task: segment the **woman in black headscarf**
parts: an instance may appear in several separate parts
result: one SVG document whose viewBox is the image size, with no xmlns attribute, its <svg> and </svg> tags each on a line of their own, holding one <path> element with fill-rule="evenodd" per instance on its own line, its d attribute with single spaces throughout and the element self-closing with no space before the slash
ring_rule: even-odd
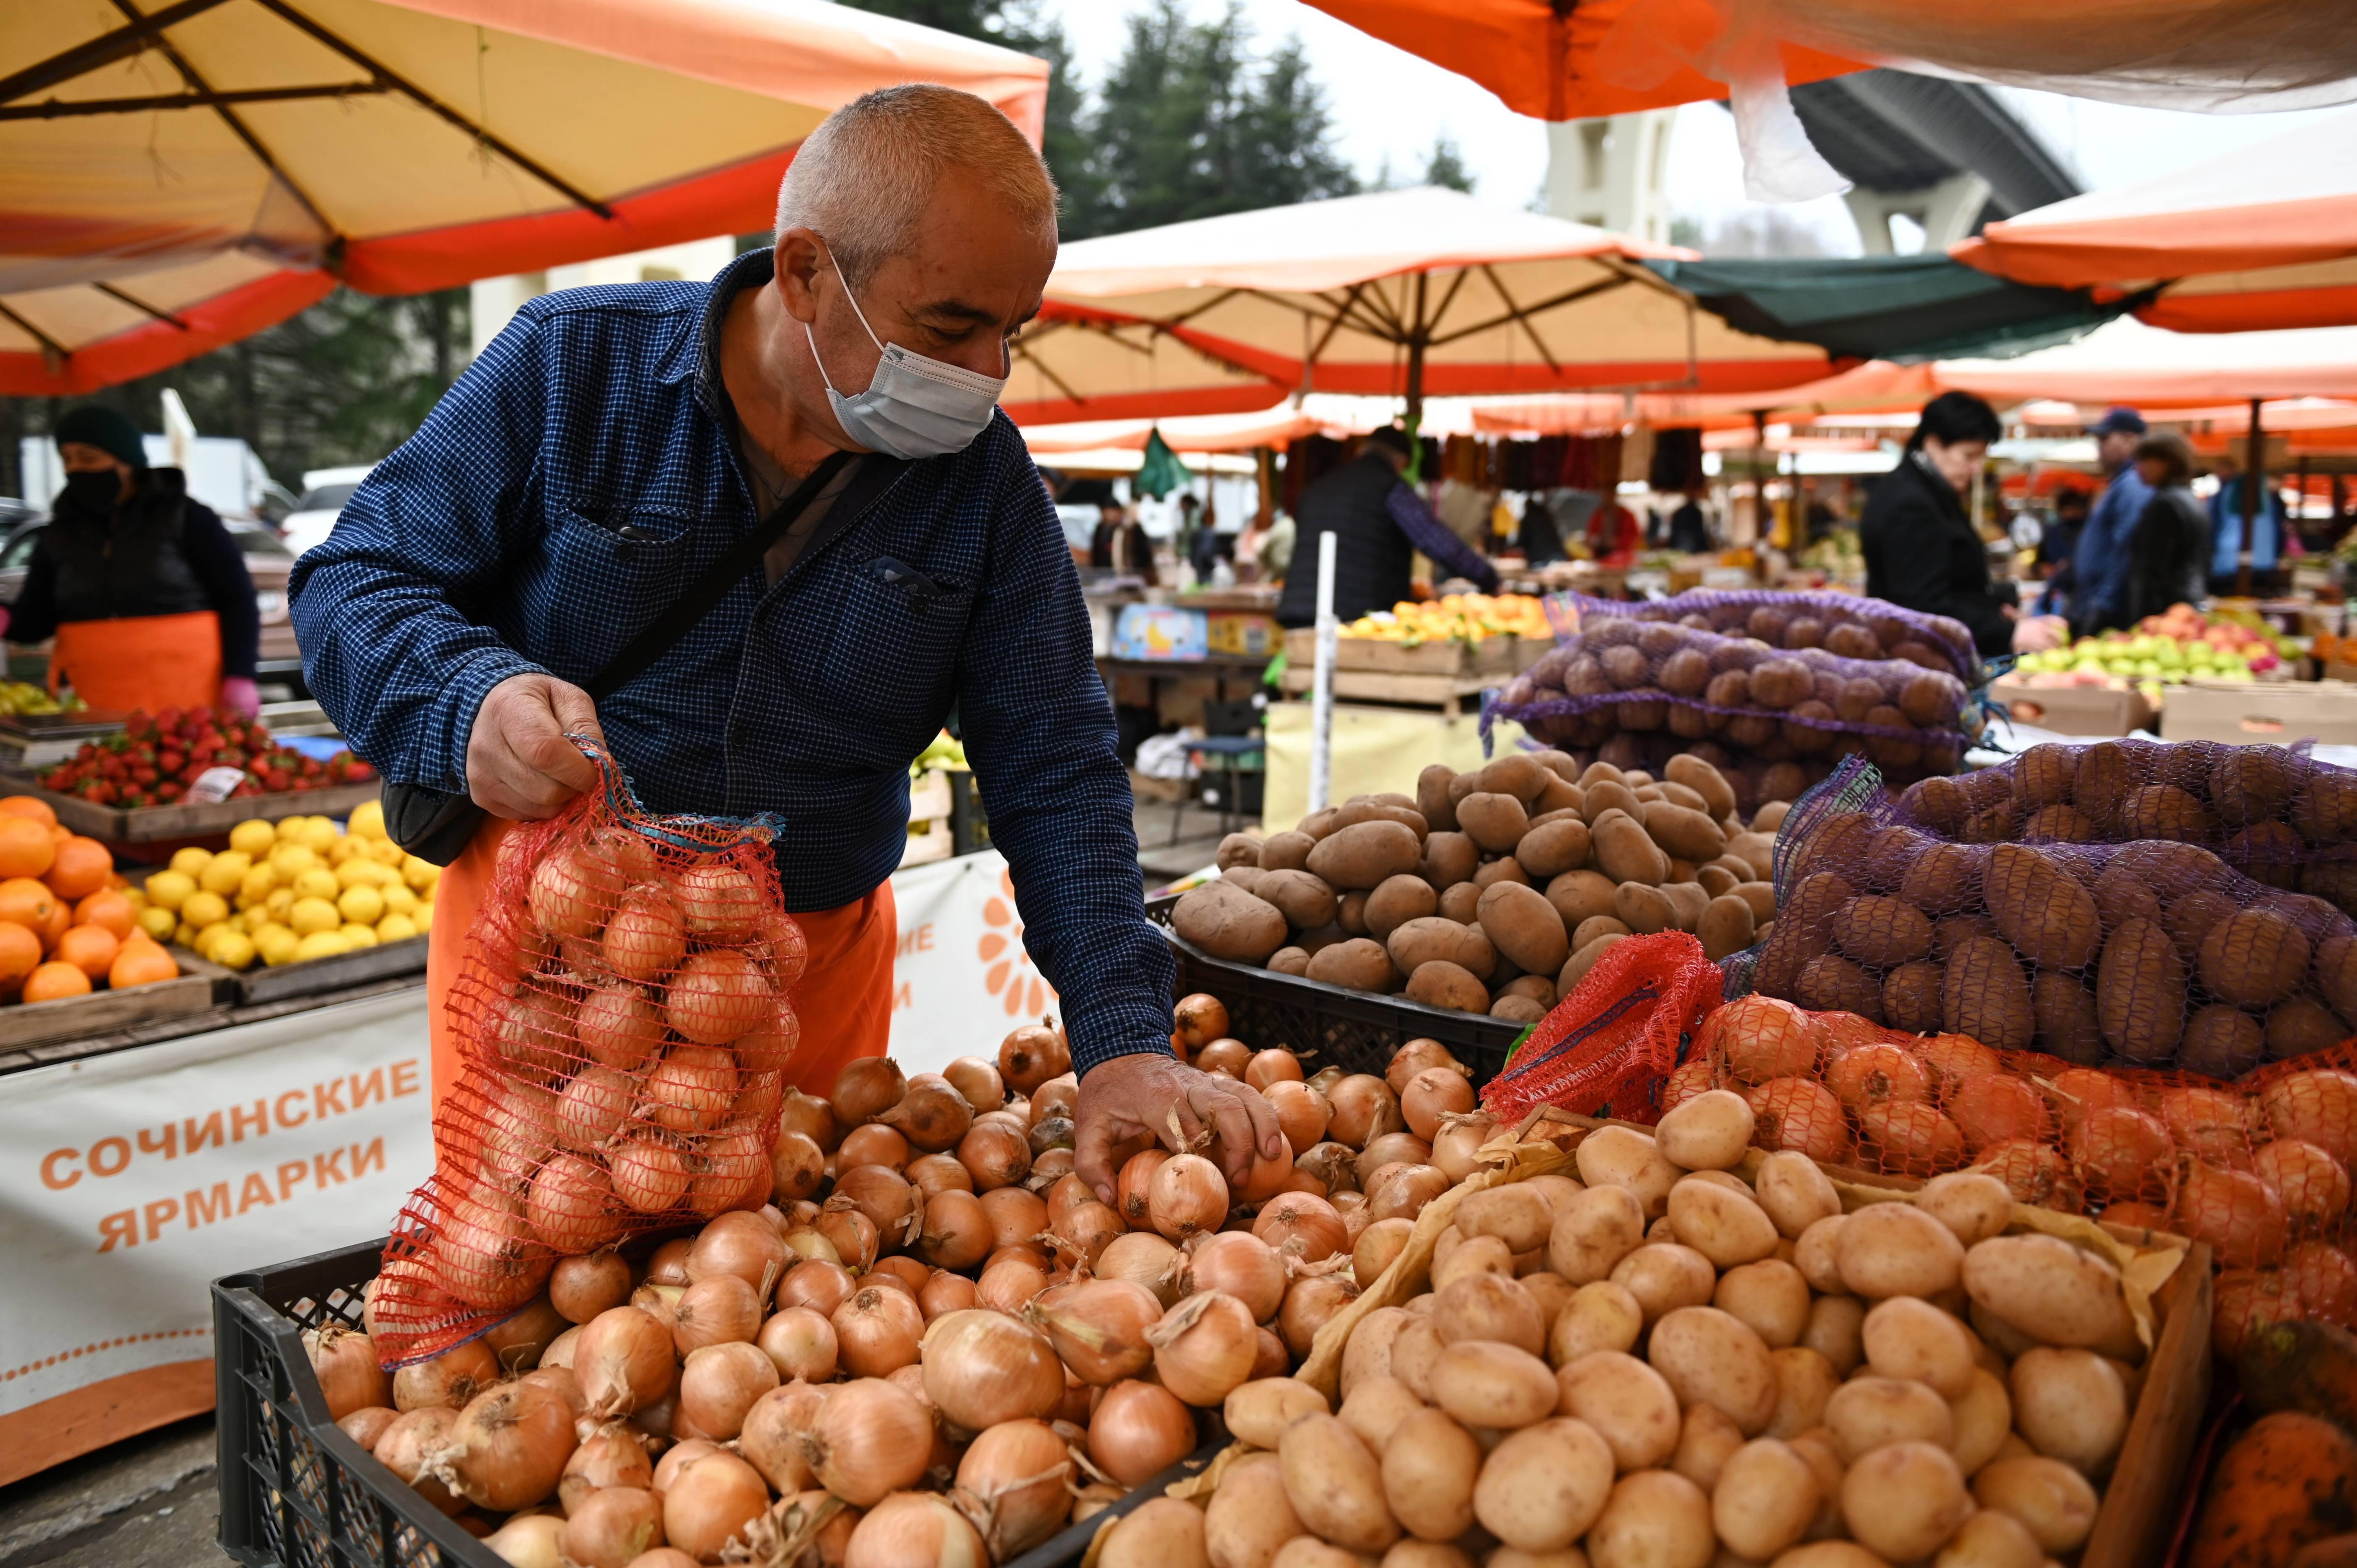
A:
<svg viewBox="0 0 2357 1568">
<path fill-rule="evenodd" d="M 1928 403 L 1897 467 L 1875 485 L 1865 508 L 1859 535 L 1867 570 L 1867 594 L 1910 609 L 1950 617 L 1969 628 L 1982 654 L 2010 652 L 2018 596 L 2012 582 L 1992 582 L 1985 542 L 1966 514 L 1963 499 L 2002 427 L 1988 403 L 1968 393 L 1950 392 Z"/>
</svg>

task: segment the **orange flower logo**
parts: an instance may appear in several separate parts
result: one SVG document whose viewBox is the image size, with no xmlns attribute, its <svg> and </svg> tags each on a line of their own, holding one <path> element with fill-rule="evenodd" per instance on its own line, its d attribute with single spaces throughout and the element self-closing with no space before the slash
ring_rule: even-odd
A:
<svg viewBox="0 0 2357 1568">
<path fill-rule="evenodd" d="M 1037 1017 L 1046 1013 L 1058 993 L 1037 972 L 1022 942 L 1023 927 L 1016 910 L 1010 875 L 1002 869 L 998 894 L 986 900 L 983 917 L 990 929 L 980 937 L 977 954 L 988 967 L 985 978 L 989 994 L 1002 999 L 1006 1015 Z"/>
</svg>

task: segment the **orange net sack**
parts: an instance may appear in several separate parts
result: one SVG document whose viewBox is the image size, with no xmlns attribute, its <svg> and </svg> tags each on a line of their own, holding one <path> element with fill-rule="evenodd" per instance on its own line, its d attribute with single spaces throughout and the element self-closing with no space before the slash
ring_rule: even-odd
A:
<svg viewBox="0 0 2357 1568">
<path fill-rule="evenodd" d="M 1971 1167 L 2001 1179 L 2018 1201 L 2207 1240 L 2222 1266 L 2215 1321 L 2219 1344 L 2231 1352 L 2252 1321 L 2309 1318 L 2357 1325 L 2357 1212 L 2352 1209 L 2352 1171 L 2357 1168 L 2357 1041 L 2265 1066 L 2231 1083 L 2178 1071 L 2075 1066 L 2033 1051 L 2000 1051 L 1964 1034 L 1910 1035 L 1846 1011 L 1812 1012 L 1756 993 L 1719 1006 L 1703 1020 L 1685 1058 L 1662 1088 L 1663 1111 L 1715 1088 L 1739 1092 L 1753 1110 L 1757 1147 L 1801 1152 L 1820 1162 L 1921 1179 Z"/>
<path fill-rule="evenodd" d="M 388 1244 L 373 1313 L 378 1348 L 388 1366 L 439 1355 L 522 1307 L 540 1292 L 557 1260 L 768 1200 L 783 1077 L 801 1036 L 790 993 L 807 962 L 803 932 L 783 908 L 766 822 L 643 812 L 615 763 L 582 741 L 605 783 L 549 821 L 517 825 L 504 838 L 447 1004 L 463 1066 L 459 1081 L 436 1115 L 436 1170 L 403 1208 Z"/>
<path fill-rule="evenodd" d="M 1482 1105 L 1501 1124 L 1511 1127 L 1535 1107 L 1547 1103 L 1579 1112 L 1651 1122 L 1658 1118 L 1657 1091 L 1679 1058 L 1687 1034 L 1720 995 L 1724 977 L 1695 939 L 1683 931 L 1626 937 L 1613 943 L 1567 996 L 1524 1035 L 1501 1072 L 1482 1090 Z"/>
</svg>

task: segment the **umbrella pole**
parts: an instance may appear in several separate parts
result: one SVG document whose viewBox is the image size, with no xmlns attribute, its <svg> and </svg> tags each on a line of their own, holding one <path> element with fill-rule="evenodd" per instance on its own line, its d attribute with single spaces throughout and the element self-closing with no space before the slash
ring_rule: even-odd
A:
<svg viewBox="0 0 2357 1568">
<path fill-rule="evenodd" d="M 2248 433 L 2244 482 L 2244 519 L 2238 565 L 2237 589 L 2240 596 L 2247 596 L 2251 591 L 2250 567 L 2255 534 L 2259 525 L 2265 454 L 2261 399 L 2250 399 L 2250 425 Z"/>
<path fill-rule="evenodd" d="M 1312 813 L 1326 809 L 1330 796 L 1331 738 L 1334 667 L 1339 627 L 1334 608 L 1337 534 L 1330 531 L 1319 532 L 1318 550 L 1318 573 L 1313 688 L 1312 728 L 1308 811 Z"/>
</svg>

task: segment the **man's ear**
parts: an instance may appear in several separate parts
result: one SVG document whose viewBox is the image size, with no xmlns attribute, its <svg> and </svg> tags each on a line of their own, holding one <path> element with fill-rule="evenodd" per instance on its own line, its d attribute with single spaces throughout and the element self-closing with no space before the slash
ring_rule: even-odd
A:
<svg viewBox="0 0 2357 1568">
<path fill-rule="evenodd" d="M 776 283 L 790 316 L 805 323 L 816 320 L 816 280 L 821 273 L 829 269 L 823 241 L 811 229 L 797 227 L 782 231 L 775 245 Z"/>
</svg>

